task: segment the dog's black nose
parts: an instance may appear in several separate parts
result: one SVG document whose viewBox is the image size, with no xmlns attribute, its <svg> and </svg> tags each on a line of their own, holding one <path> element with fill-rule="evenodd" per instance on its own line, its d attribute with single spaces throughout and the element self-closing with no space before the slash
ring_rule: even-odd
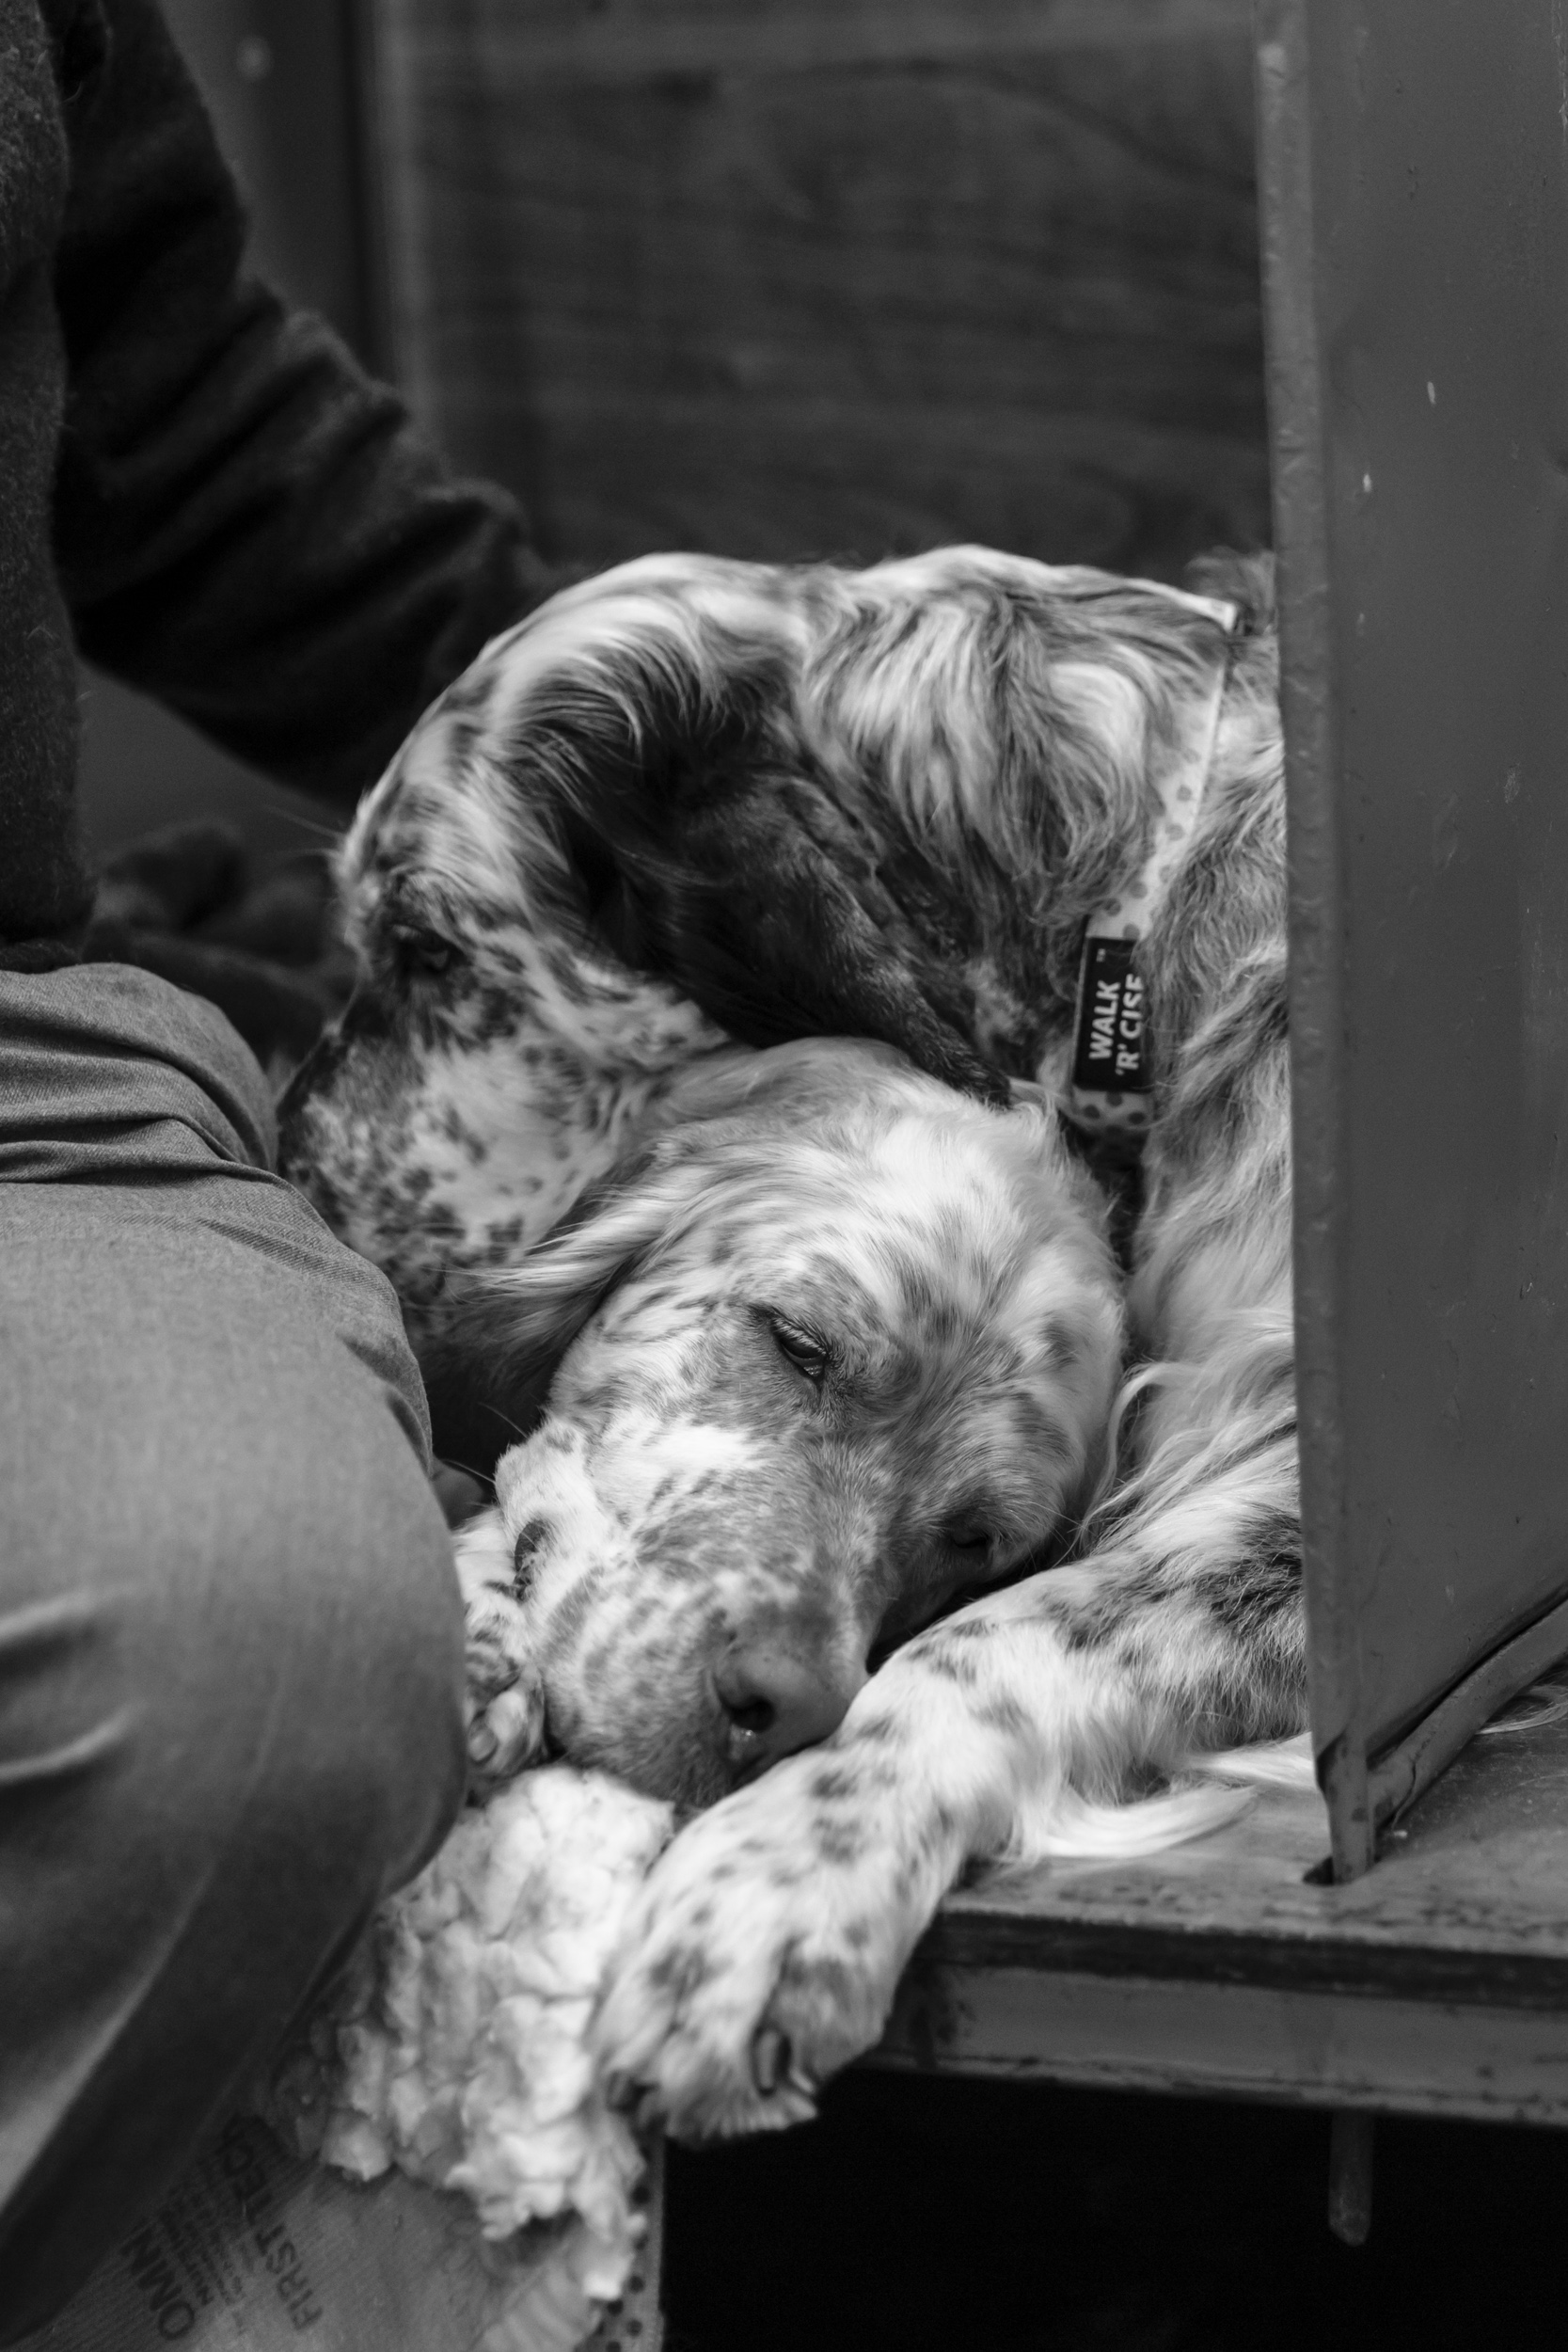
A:
<svg viewBox="0 0 1568 2352">
<path fill-rule="evenodd" d="M 847 1672 L 841 1665 L 795 1648 L 776 1636 L 732 1641 L 714 1669 L 714 1688 L 727 1722 L 726 1742 L 730 1760 L 739 1777 L 749 1777 L 788 1755 L 826 1739 L 837 1726 L 865 1677 L 863 1668 Z"/>
</svg>

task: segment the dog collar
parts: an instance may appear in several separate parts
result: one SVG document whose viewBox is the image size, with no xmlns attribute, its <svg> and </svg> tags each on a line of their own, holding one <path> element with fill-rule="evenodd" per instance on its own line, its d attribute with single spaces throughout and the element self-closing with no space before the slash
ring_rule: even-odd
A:
<svg viewBox="0 0 1568 2352">
<path fill-rule="evenodd" d="M 1167 763 L 1152 777 L 1157 798 L 1149 852 L 1137 873 L 1114 899 L 1098 909 L 1086 925 L 1079 976 L 1072 1063 L 1064 1110 L 1085 1132 L 1132 1145 L 1140 1144 L 1150 1126 L 1153 1107 L 1145 977 L 1135 968 L 1138 946 L 1149 929 L 1196 823 L 1212 767 L 1239 615 L 1236 606 L 1150 582 L 1141 583 L 1212 619 L 1219 632 L 1209 692 L 1193 709 Z"/>
</svg>

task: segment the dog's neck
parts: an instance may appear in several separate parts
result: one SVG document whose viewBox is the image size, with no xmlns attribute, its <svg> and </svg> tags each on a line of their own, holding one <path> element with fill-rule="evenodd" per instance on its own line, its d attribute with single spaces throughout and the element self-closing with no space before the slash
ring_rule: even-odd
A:
<svg viewBox="0 0 1568 2352">
<path fill-rule="evenodd" d="M 1194 698 L 1171 744 L 1160 747 L 1148 775 L 1152 806 L 1151 839 L 1140 869 L 1090 915 L 1084 933 L 1069 1082 L 1062 1099 L 1063 1111 L 1086 1136 L 1136 1151 L 1146 1137 L 1153 1116 L 1152 1058 L 1147 1014 L 1147 983 L 1137 957 L 1192 837 L 1208 788 L 1240 614 L 1232 603 L 1191 596 L 1174 589 L 1164 592 L 1212 618 L 1216 638 L 1207 694 Z"/>
</svg>

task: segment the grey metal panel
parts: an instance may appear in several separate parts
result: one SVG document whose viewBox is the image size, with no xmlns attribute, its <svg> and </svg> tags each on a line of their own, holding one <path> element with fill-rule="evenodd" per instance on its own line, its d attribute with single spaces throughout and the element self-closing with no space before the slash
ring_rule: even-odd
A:
<svg viewBox="0 0 1568 2352">
<path fill-rule="evenodd" d="M 1276 513 L 1282 554 L 1293 863 L 1292 1018 L 1297 1046 L 1298 1279 L 1313 1720 L 1341 1846 L 1351 1836 L 1360 1761 L 1392 1742 L 1478 1660 L 1568 1590 L 1568 31 L 1549 0 L 1265 0 L 1259 28 Z"/>
</svg>

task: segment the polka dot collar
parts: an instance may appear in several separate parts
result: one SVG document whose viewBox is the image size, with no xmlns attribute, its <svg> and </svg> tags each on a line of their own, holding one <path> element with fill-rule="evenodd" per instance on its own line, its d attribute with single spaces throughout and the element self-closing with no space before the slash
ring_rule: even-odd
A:
<svg viewBox="0 0 1568 2352">
<path fill-rule="evenodd" d="M 1170 759 L 1151 778 L 1156 797 L 1149 851 L 1142 866 L 1116 898 L 1097 910 L 1086 925 L 1080 972 L 1070 1081 L 1062 1109 L 1086 1132 L 1136 1146 L 1148 1131 L 1153 1110 L 1145 977 L 1136 967 L 1137 953 L 1187 848 L 1201 807 L 1212 761 L 1239 615 L 1235 606 L 1152 583 L 1143 583 L 1212 620 L 1217 630 L 1209 691 L 1190 706 Z"/>
</svg>

